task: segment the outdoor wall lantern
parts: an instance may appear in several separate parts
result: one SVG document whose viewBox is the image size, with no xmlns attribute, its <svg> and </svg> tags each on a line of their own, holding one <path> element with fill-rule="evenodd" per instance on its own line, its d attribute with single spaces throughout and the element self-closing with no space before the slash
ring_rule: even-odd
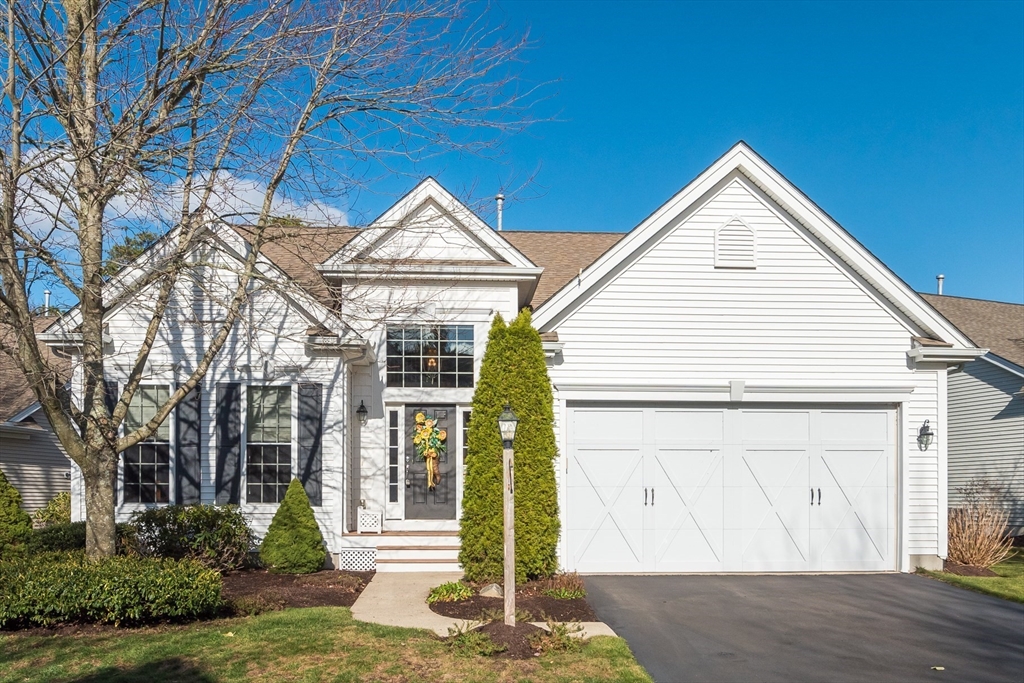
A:
<svg viewBox="0 0 1024 683">
<path fill-rule="evenodd" d="M 932 443 L 936 434 L 929 425 L 929 420 L 926 419 L 919 430 L 918 439 L 917 439 L 920 450 L 926 451 Z"/>
<path fill-rule="evenodd" d="M 356 412 L 359 422 L 361 426 L 365 426 L 367 424 L 368 416 L 368 410 L 365 406 L 364 401 L 361 400 L 360 405 Z"/>
<path fill-rule="evenodd" d="M 512 448 L 517 428 L 518 418 L 512 410 L 510 405 L 506 404 L 502 412 L 498 418 L 498 422 L 504 448 L 508 449 Z"/>
</svg>

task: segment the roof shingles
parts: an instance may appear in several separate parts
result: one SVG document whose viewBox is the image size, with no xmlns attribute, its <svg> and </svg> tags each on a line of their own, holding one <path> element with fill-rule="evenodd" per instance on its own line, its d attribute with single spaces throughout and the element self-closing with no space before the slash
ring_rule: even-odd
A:
<svg viewBox="0 0 1024 683">
<path fill-rule="evenodd" d="M 989 349 L 994 354 L 1024 368 L 1024 305 L 943 295 L 922 294 L 923 298 L 980 347 Z"/>
</svg>

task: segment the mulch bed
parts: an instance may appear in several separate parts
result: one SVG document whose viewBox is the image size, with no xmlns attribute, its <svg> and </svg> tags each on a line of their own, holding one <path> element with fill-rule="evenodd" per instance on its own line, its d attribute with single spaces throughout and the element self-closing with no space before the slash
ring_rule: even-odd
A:
<svg viewBox="0 0 1024 683">
<path fill-rule="evenodd" d="M 563 599 L 554 598 L 543 594 L 540 582 L 533 582 L 516 588 L 516 612 L 528 612 L 532 618 L 528 621 L 544 621 L 548 619 L 561 622 L 568 621 L 599 621 L 585 598 Z M 443 616 L 473 621 L 480 621 L 496 612 L 503 613 L 504 605 L 503 598 L 485 597 L 476 594 L 467 600 L 456 602 L 435 602 L 429 606 L 432 611 Z M 479 590 L 480 586 L 474 586 L 474 590 Z"/>
<path fill-rule="evenodd" d="M 532 658 L 538 655 L 530 641 L 532 635 L 546 632 L 544 630 L 527 622 L 517 622 L 515 627 L 509 627 L 501 621 L 495 621 L 474 629 L 487 634 L 495 644 L 505 646 L 504 650 L 494 656 L 515 659 L 523 659 Z"/>
<path fill-rule="evenodd" d="M 1000 575 L 988 568 L 960 564 L 946 560 L 943 566 L 943 571 L 949 573 L 962 576 L 975 577 L 996 577 Z"/>
<path fill-rule="evenodd" d="M 330 606 L 352 606 L 373 575 L 373 572 L 357 572 L 325 570 L 305 575 L 273 574 L 262 569 L 227 573 L 223 578 L 222 598 L 228 607 L 245 599 L 259 599 L 275 605 L 280 608 L 292 608 Z"/>
</svg>

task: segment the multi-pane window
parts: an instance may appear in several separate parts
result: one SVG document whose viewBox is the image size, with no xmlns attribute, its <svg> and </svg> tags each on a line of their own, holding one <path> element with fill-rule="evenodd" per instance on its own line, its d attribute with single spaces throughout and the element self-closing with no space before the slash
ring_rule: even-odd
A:
<svg viewBox="0 0 1024 683">
<path fill-rule="evenodd" d="M 387 386 L 395 387 L 473 388 L 473 327 L 469 325 L 442 325 L 438 326 L 409 326 L 401 327 L 389 326 L 387 330 Z"/>
<path fill-rule="evenodd" d="M 125 450 L 123 454 L 124 464 L 124 490 L 123 499 L 125 503 L 165 503 L 170 501 L 170 436 L 169 423 L 165 420 L 148 439 Z M 140 385 L 133 396 L 125 420 L 125 432 L 130 433 L 149 422 L 155 415 L 159 407 L 169 399 L 169 387 L 156 385 Z"/>
<path fill-rule="evenodd" d="M 253 386 L 248 388 L 247 408 L 246 455 L 246 502 L 251 503 L 278 503 L 282 501 L 291 479 L 291 386 Z"/>
<path fill-rule="evenodd" d="M 462 413 L 462 453 L 464 460 L 468 454 L 468 439 L 469 427 L 471 416 L 471 411 L 466 411 Z"/>
<path fill-rule="evenodd" d="M 398 502 L 399 494 L 399 451 L 400 447 L 399 414 L 397 410 L 390 410 L 388 416 L 388 502 L 393 503 Z"/>
</svg>

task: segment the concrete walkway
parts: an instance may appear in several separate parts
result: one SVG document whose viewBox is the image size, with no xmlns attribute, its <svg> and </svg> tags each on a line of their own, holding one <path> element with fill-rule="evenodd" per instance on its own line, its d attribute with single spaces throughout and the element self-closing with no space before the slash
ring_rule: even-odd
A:
<svg viewBox="0 0 1024 683">
<path fill-rule="evenodd" d="M 429 591 L 440 584 L 461 579 L 462 573 L 438 572 L 378 572 L 362 592 L 351 609 L 356 620 L 384 625 L 431 630 L 440 636 L 447 636 L 449 627 L 467 626 L 467 622 L 439 615 L 431 611 L 426 602 Z M 582 638 L 601 635 L 616 636 L 612 629 L 602 622 L 582 622 Z M 534 622 L 538 626 L 546 629 L 546 623 Z"/>
</svg>

